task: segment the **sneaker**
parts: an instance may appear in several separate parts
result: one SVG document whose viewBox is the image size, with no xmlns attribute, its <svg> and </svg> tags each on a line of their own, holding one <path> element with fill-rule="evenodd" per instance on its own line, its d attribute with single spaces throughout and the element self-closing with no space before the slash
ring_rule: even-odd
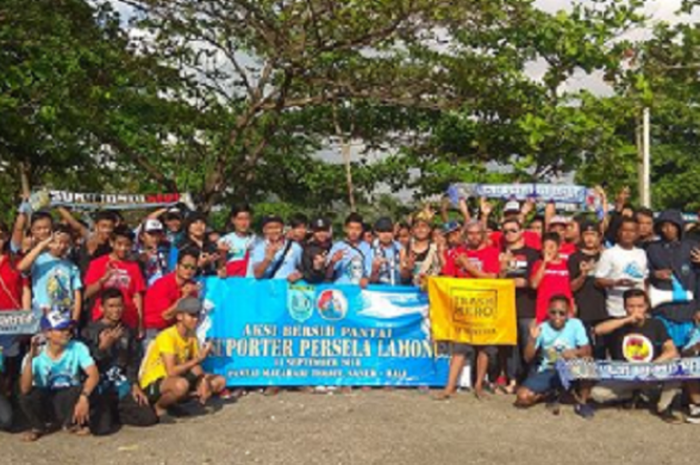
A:
<svg viewBox="0 0 700 465">
<path fill-rule="evenodd" d="M 684 422 L 683 416 L 679 412 L 675 412 L 670 408 L 668 408 L 663 411 L 658 413 L 658 416 L 665 422 L 669 424 L 680 424 Z"/>
<path fill-rule="evenodd" d="M 592 405 L 586 404 L 576 404 L 574 408 L 574 412 L 581 417 L 585 419 L 592 419 L 596 413 Z"/>
<path fill-rule="evenodd" d="M 687 417 L 686 418 L 686 422 L 694 424 L 700 424 L 700 405 L 693 404 L 689 404 L 689 413 Z"/>
</svg>

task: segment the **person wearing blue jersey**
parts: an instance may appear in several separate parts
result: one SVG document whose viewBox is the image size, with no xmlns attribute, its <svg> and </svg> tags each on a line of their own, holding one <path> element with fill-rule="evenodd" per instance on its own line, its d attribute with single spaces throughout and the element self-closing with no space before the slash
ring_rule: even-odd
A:
<svg viewBox="0 0 700 465">
<path fill-rule="evenodd" d="M 330 280 L 337 284 L 352 284 L 359 285 L 364 288 L 369 284 L 369 275 L 367 272 L 367 261 L 370 255 L 370 246 L 367 242 L 363 240 L 364 224 L 362 216 L 357 213 L 350 213 L 346 219 L 344 225 L 345 239 L 335 243 L 329 253 L 329 268 Z"/>
<path fill-rule="evenodd" d="M 376 222 L 374 230 L 377 236 L 373 244 L 367 261 L 365 262 L 366 272 L 370 278 L 370 282 L 378 284 L 395 286 L 402 284 L 402 274 L 401 263 L 404 257 L 404 250 L 399 242 L 394 240 L 394 224 L 390 218 L 383 217 Z"/>
<path fill-rule="evenodd" d="M 292 283 L 301 279 L 303 274 L 299 271 L 303 250 L 297 243 L 285 238 L 283 233 L 284 223 L 279 216 L 268 216 L 263 219 L 263 231 L 264 241 L 260 241 L 252 250 L 247 273 L 247 277 L 252 277 L 258 279 L 285 279 Z"/>
</svg>

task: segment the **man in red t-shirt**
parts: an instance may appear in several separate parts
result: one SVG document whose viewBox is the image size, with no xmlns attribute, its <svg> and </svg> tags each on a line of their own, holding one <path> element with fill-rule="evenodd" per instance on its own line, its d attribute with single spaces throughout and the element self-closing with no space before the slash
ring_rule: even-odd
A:
<svg viewBox="0 0 700 465">
<path fill-rule="evenodd" d="M 95 259 L 90 262 L 85 278 L 86 291 L 85 295 L 88 299 L 98 295 L 103 290 L 109 288 L 117 288 L 122 292 L 124 299 L 124 311 L 122 320 L 127 326 L 136 331 L 139 338 L 144 338 L 143 307 L 143 294 L 146 290 L 145 281 L 140 267 L 136 261 L 129 260 L 128 257 L 132 250 L 134 241 L 134 233 L 126 226 L 122 225 L 114 229 L 110 243 L 112 251 L 108 254 Z M 102 316 L 101 298 L 97 296 L 92 311 L 92 319 L 97 322 Z"/>
<path fill-rule="evenodd" d="M 564 216 L 555 215 L 550 219 L 548 227 L 548 232 L 557 233 L 560 239 L 559 255 L 566 263 L 570 256 L 574 254 L 578 249 L 578 244 L 580 240 L 580 228 L 578 223 Z"/>
<path fill-rule="evenodd" d="M 537 290 L 536 319 L 538 324 L 547 319 L 547 313 L 551 297 L 558 295 L 563 295 L 570 299 L 569 309 L 574 309 L 574 305 L 570 281 L 570 275 L 567 261 L 562 258 L 559 250 L 560 244 L 560 236 L 556 233 L 550 232 L 543 235 L 543 259 L 534 264 L 531 279 L 531 284 L 533 288 Z"/>
<path fill-rule="evenodd" d="M 17 270 L 16 264 L 19 260 L 15 258 L 9 250 L 9 244 L 10 236 L 8 228 L 0 221 L 0 311 L 5 310 L 31 309 L 31 290 L 29 279 Z"/>
<path fill-rule="evenodd" d="M 485 279 L 496 278 L 500 271 L 499 253 L 498 249 L 486 245 L 486 234 L 483 224 L 477 221 L 471 221 L 465 226 L 466 236 L 466 244 L 456 249 L 453 254 L 448 255 L 443 270 L 442 275 L 458 278 Z M 450 397 L 456 392 L 458 382 L 465 364 L 468 345 L 464 344 L 453 344 L 453 351 L 450 363 L 450 370 L 448 382 L 444 390 L 438 397 L 442 399 Z M 483 395 L 483 383 L 488 367 L 489 359 L 485 346 L 474 346 L 476 353 L 476 370 L 475 393 L 480 399 Z"/>
<path fill-rule="evenodd" d="M 170 327 L 174 322 L 175 309 L 179 301 L 187 297 L 197 297 L 199 288 L 194 279 L 199 258 L 199 250 L 187 248 L 179 252 L 177 265 L 174 272 L 168 274 L 155 281 L 153 285 L 147 290 L 145 300 L 144 324 L 146 329 L 145 345 L 157 335 L 160 330 Z"/>
<path fill-rule="evenodd" d="M 505 203 L 503 210 L 503 221 L 510 220 L 516 220 L 521 224 L 536 205 L 533 200 L 529 200 L 522 205 L 516 200 L 511 200 Z M 541 240 L 540 235 L 533 231 L 527 230 L 523 232 L 523 238 L 526 246 L 537 250 L 541 250 Z M 505 248 L 505 243 L 502 231 L 494 231 L 489 236 L 490 244 L 500 250 Z M 482 201 L 482 214 L 487 219 L 491 212 L 493 207 L 487 201 Z"/>
</svg>

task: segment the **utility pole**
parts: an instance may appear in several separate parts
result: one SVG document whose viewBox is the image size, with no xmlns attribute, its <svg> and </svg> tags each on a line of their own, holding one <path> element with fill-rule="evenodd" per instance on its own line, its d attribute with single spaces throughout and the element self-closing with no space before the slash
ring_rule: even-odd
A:
<svg viewBox="0 0 700 465">
<path fill-rule="evenodd" d="M 650 110 L 648 107 L 643 109 L 641 128 L 637 126 L 637 144 L 639 159 L 638 171 L 639 183 L 639 196 L 640 202 L 643 207 L 651 208 L 650 173 L 651 168 L 650 153 Z"/>
</svg>

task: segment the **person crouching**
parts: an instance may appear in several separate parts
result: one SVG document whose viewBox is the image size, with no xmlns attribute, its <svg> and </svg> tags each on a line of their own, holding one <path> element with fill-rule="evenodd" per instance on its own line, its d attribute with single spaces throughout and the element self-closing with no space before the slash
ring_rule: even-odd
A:
<svg viewBox="0 0 700 465">
<path fill-rule="evenodd" d="M 226 388 L 225 377 L 205 373 L 201 365 L 212 350 L 211 343 L 206 343 L 200 349 L 196 335 L 196 331 L 202 311 L 202 304 L 197 298 L 187 297 L 179 301 L 175 309 L 176 324 L 161 332 L 149 346 L 140 369 L 140 384 L 150 403 L 154 406 L 156 414 L 161 417 L 167 413 L 168 408 L 192 396 L 197 397 L 203 406 L 213 394 L 219 394 Z"/>
</svg>

